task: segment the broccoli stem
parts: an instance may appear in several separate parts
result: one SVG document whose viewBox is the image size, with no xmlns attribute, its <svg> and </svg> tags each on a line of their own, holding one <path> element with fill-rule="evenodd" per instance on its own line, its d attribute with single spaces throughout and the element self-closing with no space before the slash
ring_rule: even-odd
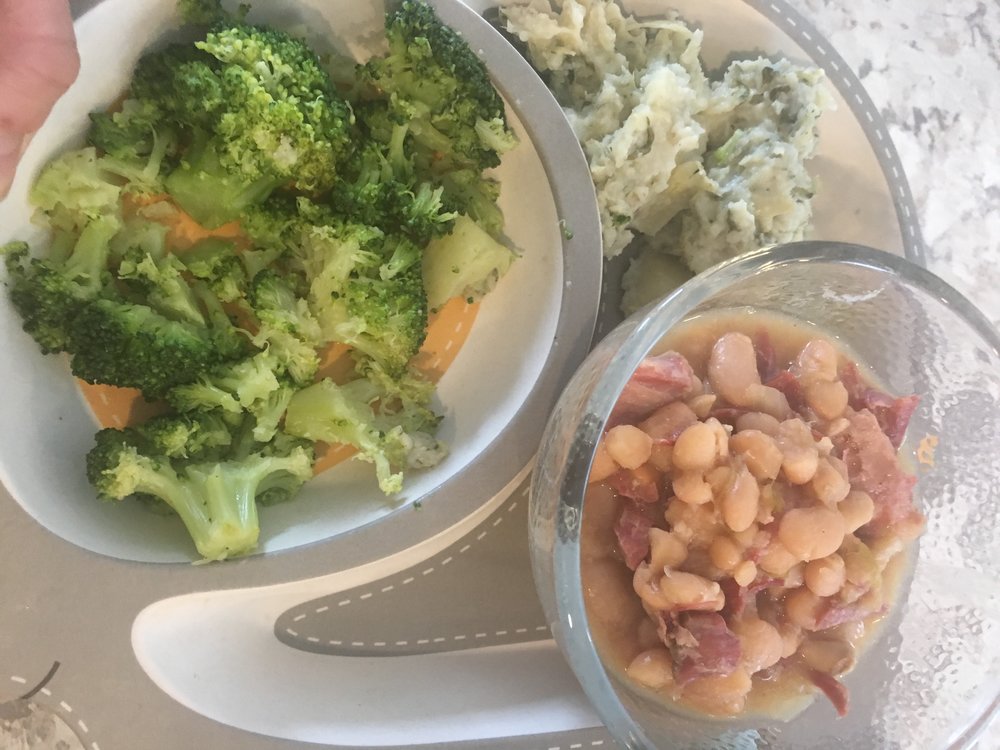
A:
<svg viewBox="0 0 1000 750">
<path fill-rule="evenodd" d="M 85 296 L 91 296 L 99 291 L 104 284 L 109 254 L 109 242 L 121 228 L 121 222 L 117 217 L 109 215 L 93 219 L 85 225 L 64 267 L 64 272 L 67 277 L 77 282 Z"/>
</svg>

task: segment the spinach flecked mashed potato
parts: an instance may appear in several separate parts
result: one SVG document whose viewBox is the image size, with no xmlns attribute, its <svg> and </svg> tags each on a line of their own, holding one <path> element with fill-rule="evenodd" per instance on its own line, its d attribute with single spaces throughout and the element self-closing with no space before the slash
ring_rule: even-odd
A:
<svg viewBox="0 0 1000 750">
<path fill-rule="evenodd" d="M 531 0 L 502 7 L 504 27 L 524 43 L 529 60 L 542 73 L 567 115 L 589 161 L 601 213 L 605 257 L 614 258 L 635 240 L 636 248 L 623 281 L 623 312 L 630 313 L 672 288 L 690 272 L 700 272 L 721 261 L 763 246 L 802 239 L 811 222 L 814 182 L 804 166 L 816 149 L 818 119 L 832 105 L 822 70 L 779 59 L 734 60 L 719 76 L 709 76 L 700 59 L 703 32 L 676 18 L 640 19 L 625 13 L 614 0 Z"/>
</svg>

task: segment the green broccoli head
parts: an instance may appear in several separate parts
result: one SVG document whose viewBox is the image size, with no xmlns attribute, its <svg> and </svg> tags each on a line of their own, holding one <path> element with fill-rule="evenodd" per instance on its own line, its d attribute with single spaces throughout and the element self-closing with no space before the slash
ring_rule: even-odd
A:
<svg viewBox="0 0 1000 750">
<path fill-rule="evenodd" d="M 290 434 L 316 441 L 347 444 L 357 448 L 359 458 L 374 464 L 380 489 L 388 495 L 401 491 L 403 479 L 402 470 L 407 467 L 424 467 L 432 465 L 443 458 L 446 453 L 428 433 L 408 432 L 390 417 L 376 413 L 372 404 L 382 395 L 379 387 L 367 379 L 361 378 L 342 385 L 326 379 L 297 392 L 289 404 L 285 418 L 285 430 Z"/>
<path fill-rule="evenodd" d="M 65 231 L 78 232 L 94 219 L 108 216 L 119 217 L 122 181 L 104 167 L 104 162 L 93 146 L 66 152 L 50 162 L 43 170 L 30 190 L 29 197 L 31 203 L 44 213 L 52 226 Z"/>
<path fill-rule="evenodd" d="M 280 352 L 269 348 L 244 359 L 218 366 L 204 373 L 193 382 L 177 385 L 166 394 L 167 401 L 178 411 L 196 413 L 208 411 L 235 416 L 251 415 L 253 419 L 252 431 L 254 440 L 265 443 L 275 434 L 286 407 L 296 388 L 288 372 L 288 363 Z"/>
<path fill-rule="evenodd" d="M 186 322 L 195 326 L 205 326 L 207 321 L 196 293 L 184 276 L 186 269 L 184 263 L 174 254 L 165 254 L 157 258 L 139 248 L 129 248 L 125 253 L 119 265 L 117 275 L 135 295 L 159 313 L 169 319 Z"/>
<path fill-rule="evenodd" d="M 24 330 L 33 337 L 45 353 L 67 351 L 70 347 L 70 331 L 80 306 L 100 295 L 111 278 L 108 269 L 109 243 L 121 226 L 119 218 L 113 215 L 103 215 L 89 221 L 78 236 L 67 258 L 31 259 L 28 254 L 28 246 L 24 243 L 12 243 L 4 248 L 12 304 L 22 317 Z"/>
<path fill-rule="evenodd" d="M 184 253 L 181 259 L 186 269 L 192 276 L 205 282 L 214 294 L 224 302 L 234 302 L 246 295 L 247 277 L 246 270 L 234 243 L 225 239 L 210 237 L 196 243 Z"/>
<path fill-rule="evenodd" d="M 449 233 L 457 214 L 446 206 L 443 197 L 443 188 L 417 178 L 409 159 L 392 155 L 396 145 L 370 141 L 358 149 L 345 168 L 345 179 L 335 185 L 330 200 L 335 211 L 354 221 L 407 235 L 420 245 L 425 245 L 431 238 Z"/>
<path fill-rule="evenodd" d="M 310 447 L 298 441 L 287 441 L 288 452 L 260 450 L 238 458 L 189 462 L 171 458 L 156 449 L 165 444 L 176 450 L 177 430 L 183 431 L 184 425 L 163 424 L 149 428 L 149 435 L 142 427 L 123 430 L 106 429 L 97 433 L 95 445 L 87 455 L 87 476 L 100 496 L 112 500 L 122 500 L 131 495 L 140 494 L 158 498 L 177 513 L 187 529 L 199 553 L 207 560 L 220 560 L 253 552 L 259 537 L 257 497 L 273 498 L 292 494 L 312 476 L 313 455 Z"/>
<path fill-rule="evenodd" d="M 400 119 L 409 122 L 412 137 L 439 168 L 474 167 L 480 170 L 498 165 L 500 154 L 516 145 L 516 138 L 507 126 L 503 101 L 492 84 L 485 66 L 459 34 L 442 23 L 430 5 L 416 0 L 404 0 L 396 10 L 386 15 L 386 33 L 390 52 L 385 56 L 371 59 L 362 67 L 361 75 L 374 89 L 386 96 Z"/>
<path fill-rule="evenodd" d="M 129 190 L 146 194 L 163 193 L 162 172 L 168 171 L 177 153 L 178 138 L 175 128 L 164 120 L 162 109 L 152 101 L 127 99 L 118 111 L 92 113 L 88 142 L 105 152 L 100 165 L 106 170 L 127 181 Z"/>
<path fill-rule="evenodd" d="M 71 367 L 74 374 L 87 382 L 139 388 L 148 399 L 159 399 L 171 388 L 197 379 L 200 374 L 218 364 L 243 356 L 247 346 L 246 338 L 230 324 L 209 320 L 209 325 L 196 325 L 189 322 L 167 318 L 150 307 L 121 299 L 99 298 L 79 307 L 69 325 L 68 351 L 72 354 Z"/>
<path fill-rule="evenodd" d="M 130 97 L 147 107 L 158 109 L 180 135 L 181 165 L 166 178 L 165 187 L 177 203 L 203 225 L 213 228 L 238 218 L 244 210 L 266 199 L 276 188 L 289 185 L 304 191 L 323 191 L 337 180 L 338 164 L 352 139 L 354 125 L 351 110 L 335 90 L 314 52 L 303 42 L 281 32 L 229 20 L 207 32 L 202 39 L 192 44 L 176 44 L 142 58 L 134 76 Z"/>
</svg>

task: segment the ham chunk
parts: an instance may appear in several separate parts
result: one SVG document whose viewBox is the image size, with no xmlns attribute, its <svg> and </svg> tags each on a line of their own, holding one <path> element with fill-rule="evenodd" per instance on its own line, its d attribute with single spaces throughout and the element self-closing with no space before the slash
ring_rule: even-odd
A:
<svg viewBox="0 0 1000 750">
<path fill-rule="evenodd" d="M 609 418 L 608 428 L 619 424 L 639 422 L 660 407 L 686 395 L 691 391 L 695 383 L 695 376 L 689 363 L 683 356 L 675 352 L 667 352 L 661 355 L 646 358 L 640 364 L 623 390 Z"/>
<path fill-rule="evenodd" d="M 717 613 L 703 612 L 691 612 L 680 615 L 672 625 L 668 624 L 666 631 L 675 656 L 675 677 L 678 684 L 682 685 L 700 677 L 713 675 L 722 676 L 729 675 L 739 666 L 742 650 L 738 636 L 730 630 L 723 617 Z"/>
<path fill-rule="evenodd" d="M 614 529 L 623 557 L 628 568 L 634 571 L 647 556 L 650 550 L 649 531 L 652 526 L 651 521 L 643 514 L 627 506 L 619 517 Z"/>
<path fill-rule="evenodd" d="M 871 522 L 876 529 L 884 529 L 909 517 L 913 512 L 912 493 L 916 478 L 904 472 L 898 460 L 896 450 L 873 414 L 866 409 L 848 416 L 849 427 L 838 438 L 837 443 L 847 468 L 852 488 L 867 492 L 875 503 L 875 512 Z"/>
<path fill-rule="evenodd" d="M 848 392 L 849 404 L 855 411 L 868 410 L 874 415 L 882 431 L 886 434 L 894 448 L 898 450 L 902 442 L 910 420 L 919 403 L 919 396 L 912 395 L 895 398 L 877 389 L 867 386 L 863 381 L 856 364 L 848 362 L 840 370 L 841 379 Z"/>
</svg>

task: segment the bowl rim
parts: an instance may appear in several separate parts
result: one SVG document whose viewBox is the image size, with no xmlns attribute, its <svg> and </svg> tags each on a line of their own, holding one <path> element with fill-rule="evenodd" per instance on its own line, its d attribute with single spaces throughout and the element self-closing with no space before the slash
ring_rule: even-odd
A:
<svg viewBox="0 0 1000 750">
<path fill-rule="evenodd" d="M 577 531 L 580 524 L 593 450 L 615 403 L 637 365 L 673 326 L 681 322 L 688 313 L 723 287 L 764 270 L 795 263 L 823 262 L 864 267 L 895 276 L 941 301 L 960 315 L 1000 359 L 1000 334 L 971 301 L 939 277 L 909 259 L 863 245 L 821 240 L 811 240 L 768 246 L 720 263 L 689 280 L 658 302 L 651 303 L 620 323 L 608 336 L 607 342 L 613 349 L 613 364 L 584 385 L 577 378 L 568 388 L 584 387 L 576 434 L 555 476 L 539 470 L 533 474 L 530 498 L 531 548 L 534 578 L 550 624 L 559 646 L 588 697 L 613 736 L 627 747 L 653 748 L 654 744 L 626 710 L 597 651 L 589 629 L 580 574 L 578 544 L 562 536 L 556 528 L 548 558 L 539 544 L 545 532 L 536 532 L 536 524 L 553 524 L 553 513 L 543 514 L 538 499 L 545 486 L 559 490 L 554 518 Z M 987 726 L 989 717 L 1000 707 L 1000 693 L 982 715 L 949 746 L 956 749 L 971 741 Z M 537 465 L 546 464 L 545 448 L 553 442 L 555 425 L 550 421 Z M 546 583 L 539 571 L 549 566 L 553 570 L 553 580 Z M 599 344 L 592 356 L 595 360 L 602 355 Z"/>
</svg>

